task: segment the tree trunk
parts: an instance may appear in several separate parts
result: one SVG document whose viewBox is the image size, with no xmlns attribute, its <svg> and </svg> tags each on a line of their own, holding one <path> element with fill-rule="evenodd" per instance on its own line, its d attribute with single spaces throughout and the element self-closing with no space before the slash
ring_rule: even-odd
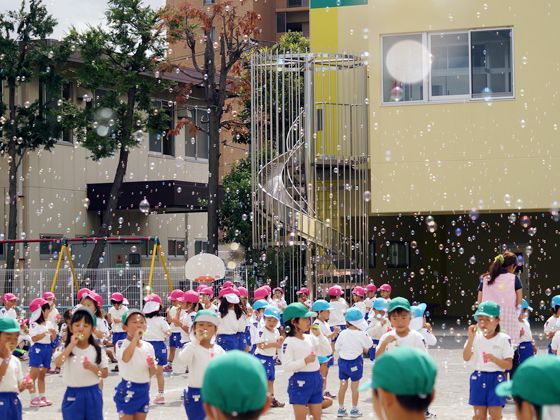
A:
<svg viewBox="0 0 560 420">
<path fill-rule="evenodd" d="M 209 165 L 208 169 L 209 173 L 208 192 L 208 220 L 207 224 L 208 232 L 208 252 L 217 255 L 218 249 L 218 198 L 219 172 L 220 151 L 219 144 L 219 140 L 220 118 L 215 107 L 213 107 L 209 115 Z"/>
<path fill-rule="evenodd" d="M 9 119 L 15 123 L 11 125 L 11 132 L 9 142 L 9 156 L 10 160 L 9 167 L 9 196 L 10 200 L 9 209 L 8 228 L 7 239 L 17 239 L 17 206 L 18 202 L 17 197 L 17 162 L 16 143 L 14 139 L 16 135 L 16 122 L 15 88 L 9 88 Z M 13 270 L 15 267 L 15 244 L 7 246 L 6 254 L 7 270 Z M 13 272 L 9 272 L 6 278 L 4 289 L 4 293 L 11 293 L 13 286 Z"/>
</svg>

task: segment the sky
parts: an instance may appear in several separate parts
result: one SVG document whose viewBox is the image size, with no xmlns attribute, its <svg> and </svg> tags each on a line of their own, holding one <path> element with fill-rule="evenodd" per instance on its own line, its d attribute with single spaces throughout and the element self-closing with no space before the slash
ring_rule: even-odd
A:
<svg viewBox="0 0 560 420">
<path fill-rule="evenodd" d="M 88 23 L 95 26 L 99 24 L 104 17 L 104 12 L 107 8 L 107 4 L 106 0 L 43 0 L 43 4 L 47 7 L 48 12 L 59 22 L 51 38 L 56 39 L 61 39 L 68 30 L 69 27 L 74 26 L 79 29 L 85 29 Z M 0 13 L 10 10 L 19 9 L 22 0 L 0 0 Z M 144 0 L 143 4 L 158 8 L 165 5 L 165 0 Z"/>
</svg>

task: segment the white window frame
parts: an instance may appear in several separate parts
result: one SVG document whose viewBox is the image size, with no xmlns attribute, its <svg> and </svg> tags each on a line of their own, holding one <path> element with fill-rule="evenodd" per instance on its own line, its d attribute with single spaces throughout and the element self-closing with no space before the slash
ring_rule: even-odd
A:
<svg viewBox="0 0 560 420">
<path fill-rule="evenodd" d="M 515 54 L 514 31 L 513 25 L 512 26 L 496 27 L 448 31 L 405 33 L 385 35 L 381 35 L 380 52 L 381 74 L 380 80 L 381 88 L 381 106 L 401 106 L 433 103 L 437 104 L 446 103 L 479 102 L 488 101 L 481 95 L 474 97 L 472 90 L 472 45 L 471 34 L 474 32 L 484 32 L 508 30 L 511 32 L 511 45 L 510 49 L 511 57 L 511 79 L 512 93 L 507 95 L 493 94 L 490 101 L 514 100 L 516 98 L 515 77 Z M 469 94 L 432 96 L 432 78 L 431 65 L 429 74 L 423 80 L 423 100 L 389 102 L 385 102 L 384 81 L 385 61 L 384 38 L 399 36 L 414 35 L 422 35 L 422 45 L 426 47 L 431 56 L 431 36 L 438 35 L 442 35 L 465 34 L 466 33 L 468 37 L 469 63 Z M 423 57 L 423 66 L 427 66 L 427 61 L 429 57 Z"/>
<path fill-rule="evenodd" d="M 186 246 L 186 242 L 185 238 L 168 238 L 168 251 L 167 255 L 169 259 L 185 259 L 186 257 L 186 252 L 185 254 Z M 177 255 L 177 242 L 182 242 L 183 244 L 183 254 Z M 174 245 L 175 249 L 173 254 L 170 253 L 169 248 L 169 242 L 172 241 Z"/>
<path fill-rule="evenodd" d="M 160 151 L 154 151 L 149 148 L 151 147 L 150 140 L 150 135 L 158 135 L 155 133 L 148 133 L 148 152 L 149 156 L 168 158 L 176 158 L 176 150 L 175 146 L 176 136 L 173 135 L 173 139 L 172 150 L 173 154 L 171 155 L 163 153 L 163 146 L 164 136 L 165 135 L 161 134 Z M 160 103 L 160 108 L 163 112 L 167 112 L 170 108 L 165 105 L 169 102 L 162 99 L 157 98 L 153 100 L 154 104 Z M 171 110 L 171 118 L 170 125 L 175 126 L 176 118 L 177 118 L 176 114 L 177 110 L 176 111 L 175 104 Z"/>
<path fill-rule="evenodd" d="M 196 149 L 195 156 L 191 156 L 186 154 L 186 143 L 183 151 L 182 151 L 185 160 L 204 163 L 208 162 L 209 158 L 210 147 L 209 140 L 209 135 L 205 133 L 208 141 L 207 151 L 208 155 L 207 157 L 203 157 L 199 156 L 198 150 L 199 142 L 198 136 L 201 131 L 199 130 L 195 136 L 195 147 Z M 187 111 L 191 116 L 193 122 L 198 126 L 200 123 L 200 117 L 198 117 L 198 110 L 206 114 L 206 118 L 208 118 L 208 111 L 200 107 L 188 106 Z M 190 142 L 193 135 L 189 133 L 190 126 L 185 126 L 185 143 Z M 186 118 L 189 119 L 188 115 Z M 209 126 L 209 122 L 207 125 Z"/>
</svg>

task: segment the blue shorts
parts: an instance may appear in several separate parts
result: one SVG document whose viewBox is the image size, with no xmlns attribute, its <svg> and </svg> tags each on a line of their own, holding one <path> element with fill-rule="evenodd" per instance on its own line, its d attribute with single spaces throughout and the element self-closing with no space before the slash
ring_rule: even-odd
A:
<svg viewBox="0 0 560 420">
<path fill-rule="evenodd" d="M 138 412 L 143 413 L 148 413 L 149 409 L 149 391 L 150 383 L 134 383 L 123 379 L 115 389 L 116 391 L 113 399 L 116 404 L 117 410 L 119 413 L 133 415 Z"/>
<path fill-rule="evenodd" d="M 238 348 L 238 343 L 237 334 L 233 334 L 229 335 L 222 334 L 217 336 L 217 344 L 222 347 L 225 351 L 237 350 Z"/>
<path fill-rule="evenodd" d="M 0 392 L 0 418 L 4 420 L 22 420 L 22 405 L 20 401 L 17 393 L 13 392 Z"/>
<path fill-rule="evenodd" d="M 551 341 L 548 345 L 548 354 L 554 354 L 552 351 L 551 345 Z"/>
<path fill-rule="evenodd" d="M 375 361 L 376 354 L 376 350 L 379 343 L 379 340 L 371 340 L 373 341 L 373 345 L 372 346 L 368 351 L 369 356 L 371 361 Z"/>
<path fill-rule="evenodd" d="M 519 354 L 519 364 L 526 360 L 534 355 L 534 351 L 533 347 L 532 342 L 521 342 L 518 348 Z"/>
<path fill-rule="evenodd" d="M 337 325 L 337 326 L 339 329 L 339 334 L 347 328 L 346 325 Z M 336 342 L 338 338 L 338 335 L 331 340 L 332 342 Z M 334 332 L 334 326 L 330 326 L 331 333 L 332 332 Z"/>
<path fill-rule="evenodd" d="M 237 341 L 238 339 L 238 344 L 237 349 L 244 352 L 247 345 L 245 332 L 238 332 L 236 335 Z"/>
<path fill-rule="evenodd" d="M 177 333 L 172 333 L 169 339 L 169 347 L 171 348 L 176 347 L 181 348 L 181 333 L 179 332 L 175 332 Z"/>
<path fill-rule="evenodd" d="M 245 338 L 247 346 L 252 347 L 251 336 L 250 332 L 250 328 L 251 327 L 247 326 L 245 332 Z"/>
<path fill-rule="evenodd" d="M 249 354 L 254 355 L 254 354 L 256 350 L 256 345 L 253 344 L 251 347 L 250 351 L 249 349 Z"/>
<path fill-rule="evenodd" d="M 52 350 L 51 344 L 34 343 L 29 350 L 29 365 L 30 367 L 50 369 L 51 365 L 51 360 L 53 352 Z"/>
<path fill-rule="evenodd" d="M 502 382 L 507 381 L 504 372 L 490 372 L 474 371 L 470 377 L 470 392 L 468 404 L 474 406 L 492 407 L 497 406 L 505 407 L 505 397 L 498 397 L 495 392 L 497 385 Z"/>
<path fill-rule="evenodd" d="M 167 363 L 167 349 L 166 345 L 164 341 L 149 341 L 149 343 L 153 346 L 155 354 L 155 357 L 159 366 L 165 366 Z"/>
<path fill-rule="evenodd" d="M 60 337 L 57 333 L 55 340 L 51 341 L 50 345 L 52 349 L 56 349 L 58 346 L 60 342 Z"/>
<path fill-rule="evenodd" d="M 296 372 L 290 377 L 287 391 L 289 396 L 289 403 L 298 405 L 321 404 L 324 398 L 322 393 L 323 385 L 323 377 L 319 371 L 315 371 L 313 372 Z"/>
<path fill-rule="evenodd" d="M 103 419 L 103 394 L 98 384 L 93 386 L 83 387 L 68 387 L 65 392 L 61 408 L 63 420 L 92 420 Z"/>
<path fill-rule="evenodd" d="M 347 380 L 349 379 L 354 382 L 359 381 L 363 376 L 363 358 L 360 354 L 356 359 L 352 360 L 347 360 L 340 357 L 338 361 L 339 373 L 339 380 Z"/>
<path fill-rule="evenodd" d="M 190 388 L 189 386 L 188 390 L 184 390 L 184 405 L 186 412 L 188 420 L 204 420 L 206 417 L 203 407 L 202 401 L 201 390 L 200 388 Z"/>
<path fill-rule="evenodd" d="M 272 381 L 276 380 L 275 379 L 275 362 L 273 357 L 271 356 L 266 356 L 258 354 L 255 354 L 255 358 L 256 357 L 261 360 L 262 363 L 265 369 L 267 377 L 267 380 Z"/>
<path fill-rule="evenodd" d="M 112 339 L 112 344 L 115 345 L 116 345 L 117 342 L 121 340 L 125 340 L 127 337 L 127 333 L 125 332 L 113 332 Z"/>
</svg>

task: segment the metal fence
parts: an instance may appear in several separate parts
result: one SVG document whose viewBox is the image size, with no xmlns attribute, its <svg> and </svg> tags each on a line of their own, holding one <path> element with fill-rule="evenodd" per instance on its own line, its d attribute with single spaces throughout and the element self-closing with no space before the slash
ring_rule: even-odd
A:
<svg viewBox="0 0 560 420">
<path fill-rule="evenodd" d="M 141 308 L 143 304 L 143 297 L 150 293 L 155 293 L 159 295 L 165 304 L 171 292 L 164 268 L 160 267 L 154 267 L 152 282 L 149 288 L 150 267 L 145 267 L 135 268 L 109 268 L 93 270 L 75 269 L 78 287 L 93 290 L 102 296 L 105 308 L 109 307 L 111 294 L 117 292 L 122 293 L 128 301 L 131 308 Z M 18 304 L 20 315 L 25 317 L 29 315 L 28 307 L 32 300 L 42 296 L 44 292 L 51 291 L 56 269 L 17 269 L 15 270 L 0 270 L 0 284 L 2 293 L 10 291 L 20 298 Z M 75 306 L 77 302 L 77 291 L 70 268 L 60 269 L 54 287 L 54 293 L 57 299 L 57 308 L 62 309 Z M 185 290 L 196 289 L 199 283 L 185 279 L 185 267 L 168 267 L 172 288 Z M 215 295 L 223 282 L 232 281 L 239 285 L 245 286 L 245 278 L 241 277 L 241 269 L 231 270 L 227 269 L 225 279 L 207 284 L 215 288 Z"/>
</svg>

